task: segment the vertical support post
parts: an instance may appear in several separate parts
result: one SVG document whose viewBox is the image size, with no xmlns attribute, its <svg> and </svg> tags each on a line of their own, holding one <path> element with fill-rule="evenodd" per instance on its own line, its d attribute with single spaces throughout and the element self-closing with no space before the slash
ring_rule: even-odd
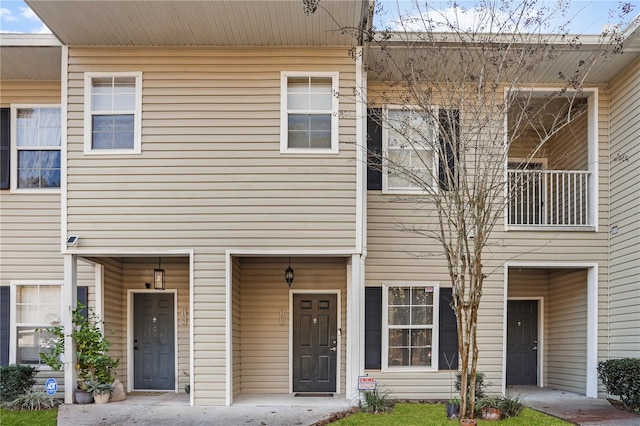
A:
<svg viewBox="0 0 640 426">
<path fill-rule="evenodd" d="M 358 383 L 358 376 L 362 375 L 364 371 L 364 299 L 364 286 L 362 283 L 362 259 L 359 254 L 352 255 L 350 264 L 348 268 L 347 312 L 347 324 L 346 329 L 349 334 L 347 341 L 346 378 L 346 387 L 345 392 L 346 398 L 351 400 L 352 404 L 356 404 L 359 400 L 359 393 L 357 389 Z"/>
<path fill-rule="evenodd" d="M 598 360 L 597 356 L 598 344 L 598 265 L 595 265 L 588 269 L 587 276 L 587 356 L 586 389 L 586 397 L 597 398 L 598 394 L 598 387 L 597 368 Z"/>
<path fill-rule="evenodd" d="M 73 340 L 68 334 L 73 327 L 72 318 L 72 312 L 77 306 L 77 255 L 66 254 L 64 257 L 64 283 L 62 291 L 62 298 L 63 302 L 62 313 L 63 314 L 62 321 L 64 328 L 65 335 L 64 342 L 65 351 L 63 357 L 65 385 L 65 404 L 73 404 L 73 392 L 76 387 L 75 356 L 75 346 Z"/>
</svg>

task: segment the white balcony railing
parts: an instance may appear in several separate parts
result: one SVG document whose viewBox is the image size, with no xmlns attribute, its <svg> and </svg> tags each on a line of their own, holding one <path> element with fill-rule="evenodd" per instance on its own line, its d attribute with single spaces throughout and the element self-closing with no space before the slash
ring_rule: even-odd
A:
<svg viewBox="0 0 640 426">
<path fill-rule="evenodd" d="M 507 170 L 508 188 L 508 224 L 518 226 L 590 226 L 589 203 L 589 184 L 591 172 L 585 171 L 551 170 Z"/>
</svg>

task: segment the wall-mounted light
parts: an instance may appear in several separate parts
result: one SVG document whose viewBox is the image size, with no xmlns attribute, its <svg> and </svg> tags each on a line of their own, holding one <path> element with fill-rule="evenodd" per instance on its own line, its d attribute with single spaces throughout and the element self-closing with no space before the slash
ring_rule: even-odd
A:
<svg viewBox="0 0 640 426">
<path fill-rule="evenodd" d="M 77 247 L 79 242 L 79 237 L 77 236 L 69 236 L 66 242 L 67 247 Z"/>
<path fill-rule="evenodd" d="M 165 270 L 161 268 L 161 258 L 159 257 L 158 265 L 158 269 L 154 269 L 154 289 L 159 290 L 165 290 Z"/>
<path fill-rule="evenodd" d="M 286 268 L 284 276 L 287 284 L 290 288 L 292 284 L 294 279 L 294 271 L 291 267 L 290 260 L 290 256 L 289 259 L 289 264 L 288 268 Z"/>
</svg>

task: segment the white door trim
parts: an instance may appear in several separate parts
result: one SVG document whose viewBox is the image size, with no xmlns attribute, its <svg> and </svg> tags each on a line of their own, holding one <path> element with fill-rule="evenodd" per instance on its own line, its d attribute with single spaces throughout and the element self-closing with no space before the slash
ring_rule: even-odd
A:
<svg viewBox="0 0 640 426">
<path fill-rule="evenodd" d="M 174 393 L 178 392 L 178 314 L 178 298 L 177 289 L 167 289 L 162 291 L 151 289 L 127 289 L 127 335 L 126 339 L 127 353 L 127 392 L 135 391 L 134 384 L 134 365 L 133 332 L 133 296 L 140 293 L 161 294 L 172 293 L 174 301 Z"/>
<path fill-rule="evenodd" d="M 342 336 L 341 329 L 342 329 L 341 320 L 342 307 L 341 302 L 341 290 L 327 290 L 321 289 L 317 290 L 311 289 L 300 290 L 296 289 L 290 289 L 289 292 L 289 392 L 293 394 L 293 324 L 294 320 L 293 313 L 293 298 L 294 294 L 335 294 L 337 297 L 336 301 L 337 307 L 336 316 L 337 314 L 337 337 L 336 366 L 336 394 L 340 394 L 341 364 L 341 340 Z"/>
</svg>

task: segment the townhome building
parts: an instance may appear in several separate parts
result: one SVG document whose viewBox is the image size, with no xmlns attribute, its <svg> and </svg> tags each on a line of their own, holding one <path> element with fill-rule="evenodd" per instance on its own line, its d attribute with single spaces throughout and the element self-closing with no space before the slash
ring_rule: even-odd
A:
<svg viewBox="0 0 640 426">
<path fill-rule="evenodd" d="M 42 327 L 61 324 L 71 328 L 71 312 L 78 302 L 89 305 L 103 320 L 111 355 L 120 359 L 117 375 L 128 391 L 190 392 L 191 405 L 231 405 L 240 395 L 327 393 L 357 402 L 359 378 L 367 375 L 400 399 L 446 399 L 451 394 L 451 377 L 458 368 L 455 316 L 451 307 L 451 285 L 445 257 L 415 255 L 440 251 L 436 243 L 401 231 L 394 223 L 422 224 L 415 207 L 415 188 L 370 165 L 371 153 L 394 149 L 389 130 L 371 118 L 377 114 L 405 114 L 403 101 L 374 103 L 377 95 L 391 90 L 389 82 L 368 71 L 367 64 L 387 54 L 347 28 L 365 30 L 371 26 L 372 3 L 365 0 L 322 1 L 315 13 L 306 8 L 313 2 L 272 1 L 160 2 L 93 2 L 28 0 L 28 4 L 54 35 L 1 35 L 0 109 L 2 145 L 0 223 L 0 354 L 2 363 L 30 363 L 65 383 L 75 383 L 71 354 L 65 354 L 65 372 L 53 373 L 40 363 L 38 353 L 47 349 Z M 479 318 L 479 365 L 496 393 L 515 385 L 553 387 L 593 397 L 604 397 L 596 372 L 597 361 L 640 354 L 640 173 L 636 167 L 640 158 L 640 34 L 633 25 L 624 34 L 622 53 L 598 67 L 577 97 L 588 113 L 552 138 L 524 172 L 517 165 L 530 155 L 526 141 L 514 145 L 505 168 L 505 179 L 527 172 L 537 191 L 513 199 L 495 230 Z M 554 89 L 553 75 L 564 66 L 561 61 L 529 86 L 542 96 Z M 423 323 L 390 322 L 391 311 L 425 312 Z M 420 343 L 397 336 L 419 330 Z M 66 402 L 72 402 L 72 386 L 62 388 Z M 579 53 L 566 53 L 567 61 L 579 60 Z M 464 127 L 465 111 L 454 112 Z M 433 105 L 446 113 L 451 105 Z"/>
</svg>

